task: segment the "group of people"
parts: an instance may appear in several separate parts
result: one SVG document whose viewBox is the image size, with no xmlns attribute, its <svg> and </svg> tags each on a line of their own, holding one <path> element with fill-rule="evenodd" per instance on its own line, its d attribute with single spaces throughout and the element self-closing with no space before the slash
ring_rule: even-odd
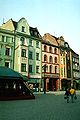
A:
<svg viewBox="0 0 80 120">
<path fill-rule="evenodd" d="M 73 103 L 75 98 L 76 99 L 77 99 L 76 95 L 76 91 L 72 86 L 69 90 L 69 88 L 66 88 L 65 96 L 67 100 L 67 103 L 69 103 L 69 97 L 71 97 L 71 102 Z"/>
</svg>

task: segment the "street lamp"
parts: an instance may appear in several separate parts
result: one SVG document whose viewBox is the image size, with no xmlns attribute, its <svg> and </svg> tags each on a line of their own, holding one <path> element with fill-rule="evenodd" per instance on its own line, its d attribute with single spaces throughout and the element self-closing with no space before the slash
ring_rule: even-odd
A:
<svg viewBox="0 0 80 120">
<path fill-rule="evenodd" d="M 46 80 L 45 76 L 47 65 L 46 67 L 46 63 L 42 68 L 44 69 L 44 94 L 46 94 Z"/>
</svg>

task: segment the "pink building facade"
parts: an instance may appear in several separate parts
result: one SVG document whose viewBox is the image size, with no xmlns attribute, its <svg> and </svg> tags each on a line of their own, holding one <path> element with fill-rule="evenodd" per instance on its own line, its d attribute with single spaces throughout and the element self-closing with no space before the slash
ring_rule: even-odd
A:
<svg viewBox="0 0 80 120">
<path fill-rule="evenodd" d="M 43 36 L 42 47 L 42 77 L 44 86 L 46 91 L 58 91 L 59 89 L 60 84 L 59 77 L 59 50 L 57 40 L 56 40 L 57 38 L 53 36 L 48 33 Z"/>
</svg>

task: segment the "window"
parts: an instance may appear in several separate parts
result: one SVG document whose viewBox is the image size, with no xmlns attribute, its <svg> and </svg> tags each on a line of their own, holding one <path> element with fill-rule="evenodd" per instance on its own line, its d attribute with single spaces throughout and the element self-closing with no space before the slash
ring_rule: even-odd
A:
<svg viewBox="0 0 80 120">
<path fill-rule="evenodd" d="M 67 54 L 66 53 L 67 56 L 68 61 L 70 58 L 70 53 L 68 51 Z"/>
<path fill-rule="evenodd" d="M 54 58 L 55 63 L 57 63 L 57 57 Z"/>
<path fill-rule="evenodd" d="M 6 41 L 7 43 L 11 43 L 11 37 L 7 36 L 6 37 Z"/>
<path fill-rule="evenodd" d="M 52 47 L 50 45 L 49 50 L 49 52 L 52 53 Z"/>
<path fill-rule="evenodd" d="M 26 38 L 22 37 L 19 39 L 21 40 L 21 44 L 24 45 L 25 39 Z"/>
<path fill-rule="evenodd" d="M 22 63 L 21 64 L 21 72 L 26 72 L 26 64 Z"/>
<path fill-rule="evenodd" d="M 32 53 L 33 52 L 29 51 L 29 59 L 32 59 Z"/>
<path fill-rule="evenodd" d="M 39 53 L 36 53 L 36 60 L 39 60 Z"/>
<path fill-rule="evenodd" d="M 39 41 L 36 41 L 36 48 L 39 48 Z"/>
<path fill-rule="evenodd" d="M 5 55 L 9 56 L 10 54 L 10 48 L 6 48 L 5 53 Z"/>
<path fill-rule="evenodd" d="M 47 51 L 47 48 L 45 44 L 44 47 L 44 51 Z"/>
<path fill-rule="evenodd" d="M 34 35 L 35 33 L 35 37 L 36 36 L 39 34 L 35 31 Z"/>
<path fill-rule="evenodd" d="M 14 38 L 12 36 L 12 42 L 14 42 Z"/>
<path fill-rule="evenodd" d="M 54 53 L 57 54 L 57 48 L 54 48 Z"/>
<path fill-rule="evenodd" d="M 44 55 L 44 61 L 47 61 L 47 57 L 48 56 Z"/>
<path fill-rule="evenodd" d="M 25 27 L 23 25 L 22 27 L 22 32 L 24 32 L 25 31 Z"/>
<path fill-rule="evenodd" d="M 64 41 L 61 40 L 61 45 L 64 46 Z"/>
<path fill-rule="evenodd" d="M 52 65 L 50 65 L 50 73 L 52 73 Z"/>
<path fill-rule="evenodd" d="M 36 66 L 36 73 L 39 73 L 39 66 Z"/>
<path fill-rule="evenodd" d="M 55 73 L 57 73 L 57 66 L 55 66 Z"/>
<path fill-rule="evenodd" d="M 32 46 L 32 40 L 30 38 L 29 43 L 29 45 Z"/>
<path fill-rule="evenodd" d="M 29 65 L 29 72 L 32 73 L 32 65 Z"/>
<path fill-rule="evenodd" d="M 61 68 L 61 76 L 63 76 L 63 68 Z"/>
<path fill-rule="evenodd" d="M 2 36 L 2 42 L 4 42 L 4 36 Z"/>
<path fill-rule="evenodd" d="M 26 57 L 26 51 L 27 50 L 23 49 L 22 48 L 21 57 Z"/>
<path fill-rule="evenodd" d="M 52 63 L 53 62 L 52 57 L 53 56 L 50 56 L 49 61 L 50 62 Z"/>
<path fill-rule="evenodd" d="M 44 68 L 44 72 L 45 74 L 47 69 L 48 71 L 48 67 L 45 63 Z"/>
<path fill-rule="evenodd" d="M 31 29 L 30 33 L 31 31 L 31 35 L 33 35 L 33 31 Z"/>
<path fill-rule="evenodd" d="M 68 43 L 65 43 L 65 47 L 68 48 L 69 47 Z"/>
<path fill-rule="evenodd" d="M 8 67 L 9 69 L 9 62 L 5 62 L 5 67 Z"/>
</svg>

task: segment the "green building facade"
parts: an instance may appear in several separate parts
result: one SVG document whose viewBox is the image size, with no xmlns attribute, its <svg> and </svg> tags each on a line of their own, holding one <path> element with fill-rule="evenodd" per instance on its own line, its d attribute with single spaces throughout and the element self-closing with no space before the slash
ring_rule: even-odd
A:
<svg viewBox="0 0 80 120">
<path fill-rule="evenodd" d="M 42 64 L 41 64 L 42 59 L 41 50 L 42 50 L 41 45 L 41 37 L 37 29 L 38 28 L 34 28 L 30 27 L 25 18 L 21 18 L 18 22 L 14 21 L 11 19 L 5 23 L 0 27 L 0 49 L 1 53 L 0 60 L 0 66 L 5 66 L 13 69 L 18 72 L 23 74 L 24 75 L 29 78 L 28 81 L 28 82 L 32 88 L 35 87 L 39 90 L 39 89 L 41 85 L 42 67 L 41 68 Z M 4 53 L 7 51 L 9 53 Z M 9 55 L 6 55 L 7 54 Z"/>
<path fill-rule="evenodd" d="M 5 66 L 13 69 L 14 67 L 14 33 L 12 32 L 13 31 L 7 30 L 0 28 L 0 66 Z"/>
</svg>

